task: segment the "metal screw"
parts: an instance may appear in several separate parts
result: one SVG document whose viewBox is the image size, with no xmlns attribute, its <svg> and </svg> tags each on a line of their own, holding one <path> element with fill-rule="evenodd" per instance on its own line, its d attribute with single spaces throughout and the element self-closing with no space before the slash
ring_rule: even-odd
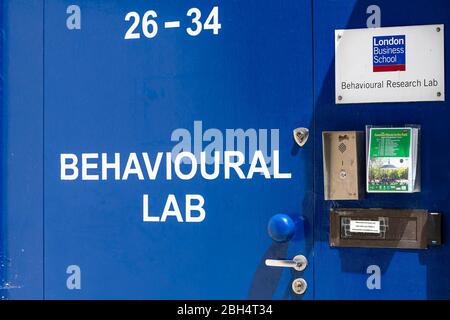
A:
<svg viewBox="0 0 450 320">
<path fill-rule="evenodd" d="M 344 98 L 342 96 L 338 96 L 338 100 L 340 101 Z"/>
<path fill-rule="evenodd" d="M 437 96 L 440 97 L 441 96 L 441 92 L 437 92 Z"/>
<path fill-rule="evenodd" d="M 342 35 L 339 35 L 337 37 L 339 41 L 342 37 Z"/>
<path fill-rule="evenodd" d="M 440 26 L 439 28 L 438 26 L 436 29 L 437 32 L 440 32 L 441 30 Z"/>
</svg>

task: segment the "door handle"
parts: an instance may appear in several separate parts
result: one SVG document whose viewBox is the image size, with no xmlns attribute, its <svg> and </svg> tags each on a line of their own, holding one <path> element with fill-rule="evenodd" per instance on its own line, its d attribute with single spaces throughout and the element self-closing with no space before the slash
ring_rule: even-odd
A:
<svg viewBox="0 0 450 320">
<path fill-rule="evenodd" d="M 291 260 L 284 260 L 266 259 L 265 262 L 266 266 L 277 267 L 288 267 L 293 268 L 298 271 L 303 271 L 307 266 L 308 262 L 305 256 L 301 255 L 297 255 Z"/>
</svg>

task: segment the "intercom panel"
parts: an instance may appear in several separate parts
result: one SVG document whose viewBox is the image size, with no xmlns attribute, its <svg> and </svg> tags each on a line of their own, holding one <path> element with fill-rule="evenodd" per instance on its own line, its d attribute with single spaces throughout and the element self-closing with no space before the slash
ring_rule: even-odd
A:
<svg viewBox="0 0 450 320">
<path fill-rule="evenodd" d="M 363 165 L 362 165 L 364 145 L 363 143 L 364 135 L 363 131 L 328 131 L 322 133 L 323 149 L 324 188 L 324 194 L 325 200 L 357 200 L 362 198 L 363 192 Z"/>
</svg>

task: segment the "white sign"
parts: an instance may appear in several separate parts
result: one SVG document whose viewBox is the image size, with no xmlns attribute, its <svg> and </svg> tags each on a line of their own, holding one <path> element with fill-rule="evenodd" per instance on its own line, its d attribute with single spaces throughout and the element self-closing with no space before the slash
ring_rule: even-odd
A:
<svg viewBox="0 0 450 320">
<path fill-rule="evenodd" d="M 374 233 L 379 234 L 380 232 L 380 221 L 359 220 L 351 220 L 350 223 L 350 232 L 359 233 Z"/>
<path fill-rule="evenodd" d="M 335 30 L 335 100 L 337 104 L 358 103 L 392 102 L 435 101 L 445 101 L 444 60 L 444 24 L 434 25 L 340 30 Z"/>
</svg>

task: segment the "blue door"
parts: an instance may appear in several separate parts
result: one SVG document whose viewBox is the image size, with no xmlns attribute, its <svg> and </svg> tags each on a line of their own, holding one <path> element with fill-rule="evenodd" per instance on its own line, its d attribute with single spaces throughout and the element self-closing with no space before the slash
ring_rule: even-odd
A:
<svg viewBox="0 0 450 320">
<path fill-rule="evenodd" d="M 294 141 L 293 130 L 298 127 L 312 128 L 312 60 L 311 1 L 269 1 L 261 5 L 261 1 L 196 1 L 191 3 L 143 1 L 77 1 L 81 12 L 81 29 L 77 30 L 76 7 L 70 7 L 73 1 L 46 1 L 44 11 L 44 196 L 45 298 L 158 298 L 162 299 L 271 298 L 313 298 L 313 286 L 309 286 L 305 294 L 297 296 L 292 290 L 292 282 L 299 277 L 312 282 L 313 144 L 308 142 L 302 149 Z M 268 222 L 276 214 L 290 215 L 298 230 L 289 243 L 275 243 L 268 235 Z M 265 259 L 290 260 L 297 255 L 304 255 L 310 263 L 302 273 L 291 268 L 265 266 Z M 243 163 L 238 169 L 226 169 L 228 152 L 241 152 Z M 206 169 L 211 175 L 217 162 L 219 172 L 216 177 L 205 177 L 201 171 L 201 152 L 205 152 Z M 156 171 L 158 154 L 162 159 L 156 176 L 150 179 L 145 162 L 145 156 Z M 81 275 L 81 288 L 70 289 L 70 275 L 79 271 Z M 178 175 L 176 156 L 183 152 L 194 154 L 196 159 L 182 158 Z M 116 154 L 120 157 L 119 170 L 107 169 L 102 156 L 113 166 Z M 136 172 L 136 166 L 141 167 L 143 176 Z M 240 162 L 237 155 L 229 161 Z M 260 152 L 264 155 L 263 159 L 254 156 Z M 193 174 L 193 163 L 199 165 Z M 252 173 L 252 161 L 257 162 Z"/>
</svg>

